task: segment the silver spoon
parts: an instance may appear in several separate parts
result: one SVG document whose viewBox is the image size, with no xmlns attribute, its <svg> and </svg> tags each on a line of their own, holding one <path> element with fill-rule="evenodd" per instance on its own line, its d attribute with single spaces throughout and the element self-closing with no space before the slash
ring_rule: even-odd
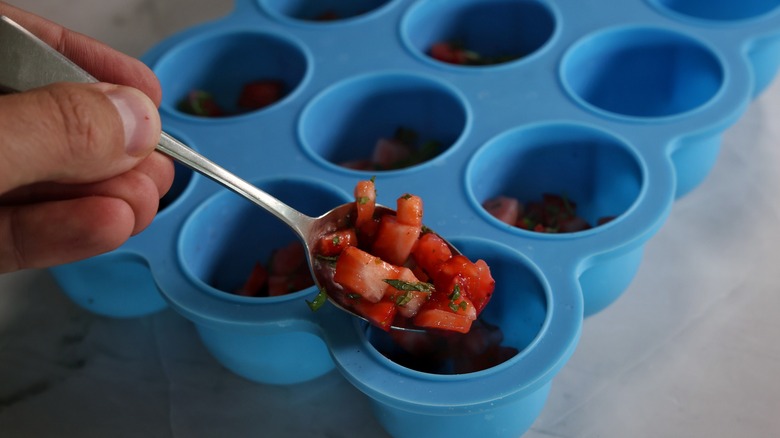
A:
<svg viewBox="0 0 780 438">
<path fill-rule="evenodd" d="M 221 184 L 273 214 L 294 230 L 306 247 L 310 269 L 319 289 L 325 291 L 330 302 L 341 309 L 365 320 L 361 315 L 355 313 L 340 303 L 346 300 L 332 281 L 328 281 L 327 269 L 314 252 L 318 241 L 325 233 L 346 227 L 354 210 L 354 202 L 341 205 L 318 217 L 307 216 L 221 167 L 164 132 L 162 134 L 157 149 L 181 163 Z M 0 91 L 20 92 L 58 82 L 70 82 L 93 83 L 97 80 L 68 59 L 9 18 L 0 15 Z M 394 210 L 377 204 L 376 214 L 395 214 Z M 420 329 L 393 325 L 390 329 L 420 331 Z M 447 242 L 454 255 L 461 253 Z"/>
</svg>

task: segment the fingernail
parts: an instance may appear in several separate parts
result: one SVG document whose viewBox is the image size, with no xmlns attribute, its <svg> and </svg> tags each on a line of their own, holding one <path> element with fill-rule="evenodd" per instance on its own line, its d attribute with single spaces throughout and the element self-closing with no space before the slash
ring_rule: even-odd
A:
<svg viewBox="0 0 780 438">
<path fill-rule="evenodd" d="M 155 147 L 160 134 L 160 122 L 156 107 L 150 99 L 140 91 L 129 87 L 118 86 L 107 90 L 106 94 L 117 109 L 123 122 L 126 153 L 132 156 L 143 156 L 147 154 Z"/>
</svg>

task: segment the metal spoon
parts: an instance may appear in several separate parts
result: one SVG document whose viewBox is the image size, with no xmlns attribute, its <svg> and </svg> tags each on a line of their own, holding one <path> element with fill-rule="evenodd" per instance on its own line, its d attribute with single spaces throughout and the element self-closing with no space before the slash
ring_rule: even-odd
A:
<svg viewBox="0 0 780 438">
<path fill-rule="evenodd" d="M 163 131 L 157 149 L 181 163 L 221 184 L 273 214 L 294 230 L 306 247 L 309 266 L 318 287 L 326 292 L 330 301 L 341 309 L 361 318 L 365 319 L 339 303 L 343 295 L 328 278 L 327 270 L 315 255 L 317 241 L 325 234 L 348 225 L 354 210 L 354 202 L 341 205 L 318 217 L 310 217 L 296 210 L 209 160 L 169 135 Z M 97 80 L 44 42 L 5 16 L 0 16 L 0 89 L 11 92 L 20 92 L 57 82 L 72 82 L 91 83 Z M 395 214 L 394 210 L 377 205 L 376 214 Z M 412 327 L 394 326 L 390 329 L 421 331 Z M 460 253 L 448 243 L 454 255 Z"/>
</svg>

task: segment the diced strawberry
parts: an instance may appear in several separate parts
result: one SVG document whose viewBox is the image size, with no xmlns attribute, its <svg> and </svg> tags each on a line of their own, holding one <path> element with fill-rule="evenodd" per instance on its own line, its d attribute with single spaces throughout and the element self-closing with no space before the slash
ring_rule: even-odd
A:
<svg viewBox="0 0 780 438">
<path fill-rule="evenodd" d="M 371 252 L 382 259 L 394 265 L 404 265 L 409 257 L 414 246 L 419 237 L 421 231 L 420 227 L 403 224 L 399 222 L 397 216 L 386 215 L 381 218 L 374 242 L 371 248 Z"/>
<path fill-rule="evenodd" d="M 456 254 L 444 262 L 439 265 L 438 269 L 433 275 L 434 283 L 439 290 L 445 290 L 451 287 L 453 279 L 460 277 L 462 278 L 477 277 L 479 273 L 477 267 L 465 256 Z"/>
<path fill-rule="evenodd" d="M 357 211 L 357 216 L 354 223 L 355 227 L 360 227 L 365 223 L 371 220 L 374 214 L 376 203 L 376 191 L 374 183 L 372 180 L 364 180 L 357 183 L 354 192 L 355 200 Z"/>
<path fill-rule="evenodd" d="M 434 283 L 437 289 L 441 291 L 452 289 L 453 282 L 457 282 L 462 287 L 461 294 L 469 299 L 473 304 L 477 313 L 481 312 L 490 300 L 495 287 L 495 281 L 492 277 L 487 263 L 481 259 L 476 262 L 472 262 L 463 255 L 456 255 L 451 258 L 440 265 L 439 270 L 435 275 L 434 279 Z"/>
<path fill-rule="evenodd" d="M 356 301 L 353 306 L 354 310 L 360 315 L 376 326 L 386 331 L 389 331 L 397 312 L 397 308 L 394 302 L 387 300 L 383 300 L 376 303 L 372 303 L 362 299 Z"/>
<path fill-rule="evenodd" d="M 300 267 L 306 264 L 307 260 L 304 246 L 300 241 L 296 240 L 283 247 L 278 248 L 273 252 L 268 269 L 271 275 L 280 275 L 285 276 L 290 275 L 297 271 Z"/>
<path fill-rule="evenodd" d="M 284 275 L 271 275 L 268 280 L 268 296 L 279 296 L 284 295 L 291 292 L 288 277 Z"/>
<path fill-rule="evenodd" d="M 517 198 L 500 195 L 483 203 L 483 206 L 487 212 L 501 221 L 514 226 L 518 220 L 523 214 L 523 206 Z"/>
<path fill-rule="evenodd" d="M 209 117 L 220 117 L 225 115 L 224 111 L 219 106 L 211 93 L 201 90 L 192 90 L 187 95 L 179 104 L 178 109 L 186 113 L 198 116 Z"/>
<path fill-rule="evenodd" d="M 451 300 L 442 294 L 437 294 L 438 298 L 433 298 L 424 304 L 414 318 L 413 323 L 418 327 L 452 331 L 463 333 L 468 333 L 474 320 L 476 319 L 476 313 L 473 306 L 468 299 L 462 296 L 455 300 Z"/>
<path fill-rule="evenodd" d="M 441 237 L 434 233 L 424 233 L 418 240 L 413 250 L 412 255 L 418 266 L 430 276 L 437 272 L 440 264 L 448 260 L 452 257 L 452 253 L 448 245 Z"/>
<path fill-rule="evenodd" d="M 492 296 L 495 286 L 495 281 L 493 278 L 488 265 L 484 260 L 479 259 L 474 263 L 478 273 L 476 278 L 473 277 L 468 279 L 467 294 L 474 306 L 477 313 L 481 312 L 487 304 Z"/>
<path fill-rule="evenodd" d="M 357 246 L 358 241 L 356 232 L 354 228 L 348 228 L 335 231 L 327 234 L 320 239 L 318 245 L 318 249 L 319 253 L 327 257 L 335 256 L 339 254 L 348 246 Z"/>
<path fill-rule="evenodd" d="M 398 278 L 398 268 L 374 255 L 368 253 L 354 246 L 350 246 L 345 249 L 338 258 L 333 279 L 349 292 L 361 295 L 365 300 L 375 303 L 380 301 L 384 295 L 388 285 L 384 280 Z"/>
<path fill-rule="evenodd" d="M 616 218 L 615 216 L 603 216 L 605 217 L 600 217 L 597 221 L 597 225 L 602 225 L 606 224 L 610 222 Z"/>
<path fill-rule="evenodd" d="M 368 159 L 358 159 L 356 160 L 352 160 L 340 162 L 339 165 L 346 168 L 356 170 L 373 170 L 375 169 L 374 165 L 372 161 Z"/>
<path fill-rule="evenodd" d="M 462 65 L 467 63 L 467 55 L 463 50 L 456 47 L 452 44 L 447 42 L 437 42 L 430 47 L 429 54 L 431 57 L 442 62 L 454 64 Z"/>
<path fill-rule="evenodd" d="M 373 150 L 371 160 L 375 166 L 381 169 L 391 169 L 396 167 L 400 164 L 409 159 L 414 149 L 409 145 L 395 139 L 380 138 L 376 143 Z"/>
<path fill-rule="evenodd" d="M 420 308 L 430 297 L 433 292 L 415 291 L 402 291 L 395 288 L 390 284 L 386 291 L 386 297 L 398 306 L 398 312 L 403 316 L 407 318 L 411 318 L 415 316 Z M 421 280 L 417 278 L 409 268 L 403 267 L 399 267 L 399 273 L 396 279 L 408 283 L 419 283 Z"/>
<path fill-rule="evenodd" d="M 581 231 L 587 230 L 591 228 L 590 224 L 584 219 L 578 216 L 573 216 L 560 221 L 558 225 L 558 231 L 562 233 L 576 232 Z"/>
<path fill-rule="evenodd" d="M 262 263 L 256 262 L 249 276 L 241 288 L 240 288 L 234 292 L 238 295 L 245 296 L 258 296 L 263 288 L 265 287 L 268 280 L 268 272 Z"/>
<path fill-rule="evenodd" d="M 397 199 L 397 211 L 396 215 L 399 223 L 416 227 L 421 228 L 423 224 L 423 200 L 418 196 L 409 194 L 405 194 Z"/>
<path fill-rule="evenodd" d="M 268 79 L 255 81 L 245 84 L 238 99 L 238 106 L 243 109 L 250 110 L 254 110 L 266 107 L 280 100 L 284 95 L 284 90 L 285 86 L 283 82 L 279 80 Z"/>
<path fill-rule="evenodd" d="M 326 10 L 316 15 L 313 19 L 315 21 L 331 21 L 338 20 L 340 17 L 338 13 L 336 11 L 332 10 Z"/>
<path fill-rule="evenodd" d="M 558 228 L 561 223 L 566 221 L 575 215 L 576 204 L 575 204 L 566 198 L 560 195 L 548 193 L 543 193 L 543 223 L 548 227 Z"/>
</svg>

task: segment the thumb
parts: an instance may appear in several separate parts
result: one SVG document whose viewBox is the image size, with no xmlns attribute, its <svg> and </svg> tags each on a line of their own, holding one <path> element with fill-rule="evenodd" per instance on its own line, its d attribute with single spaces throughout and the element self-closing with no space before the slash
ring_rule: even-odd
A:
<svg viewBox="0 0 780 438">
<path fill-rule="evenodd" d="M 60 83 L 18 94 L 0 96 L 0 193 L 32 183 L 46 181 L 72 183 L 96 182 L 123 173 L 132 168 L 153 150 L 160 137 L 160 119 L 155 105 L 145 94 L 133 88 L 103 83 L 95 84 L 72 84 Z"/>
</svg>

